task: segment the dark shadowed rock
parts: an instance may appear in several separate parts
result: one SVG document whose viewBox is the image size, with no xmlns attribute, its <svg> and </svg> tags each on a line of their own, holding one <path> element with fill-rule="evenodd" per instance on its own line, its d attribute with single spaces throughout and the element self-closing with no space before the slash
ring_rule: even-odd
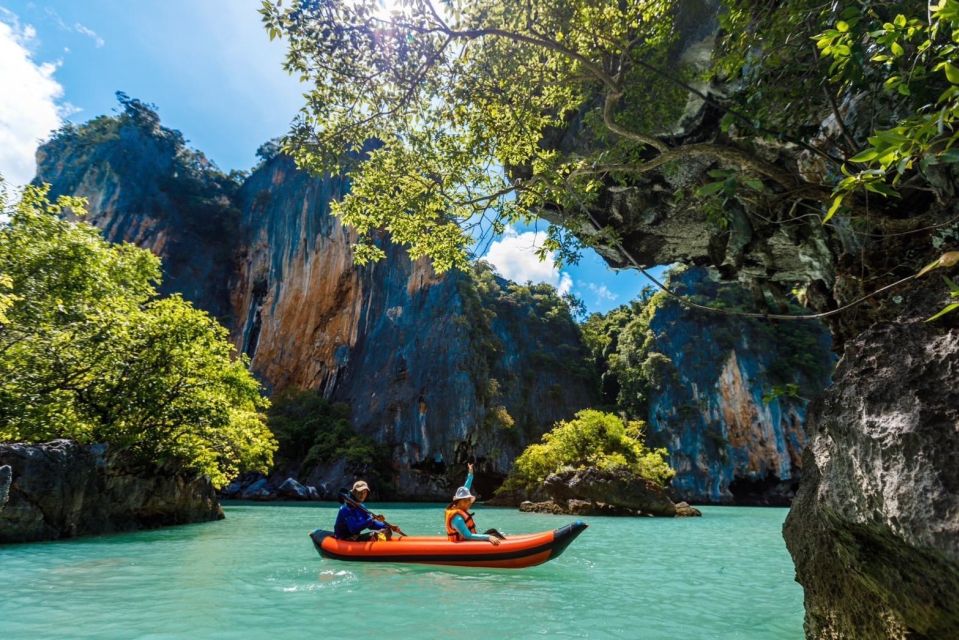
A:
<svg viewBox="0 0 959 640">
<path fill-rule="evenodd" d="M 0 466 L 0 511 L 2 511 L 8 500 L 9 496 L 9 490 L 12 483 L 12 468 L 8 465 Z"/>
<path fill-rule="evenodd" d="M 242 490 L 244 484 L 237 479 L 229 484 L 221 490 L 221 497 L 229 499 L 230 498 L 234 498 L 238 496 Z"/>
<path fill-rule="evenodd" d="M 240 493 L 239 497 L 243 499 L 254 499 L 267 497 L 270 493 L 267 487 L 269 481 L 265 478 L 261 477 L 243 488 L 243 489 Z"/>
<path fill-rule="evenodd" d="M 565 514 L 570 513 L 565 505 L 560 505 L 552 501 L 542 501 L 540 502 L 524 501 L 519 504 L 520 512 L 560 514 Z"/>
<path fill-rule="evenodd" d="M 161 468 L 132 467 L 100 445 L 82 446 L 66 439 L 36 445 L 0 444 L 0 469 L 9 469 L 8 495 L 6 504 L 0 511 L 0 543 L 45 540 L 140 529 L 218 519 L 223 515 L 212 486 L 207 478 L 175 473 Z M 0 486 L 5 474 L 0 470 Z"/>
<path fill-rule="evenodd" d="M 561 514 L 585 516 L 652 516 L 650 514 L 620 506 L 599 502 L 575 499 L 570 499 L 565 501 L 557 501 L 551 500 L 539 502 L 524 501 L 520 506 L 520 511 L 529 512 Z"/>
<path fill-rule="evenodd" d="M 685 502 L 680 502 L 675 504 L 676 510 L 676 517 L 697 517 L 702 516 L 702 512 Z"/>
<path fill-rule="evenodd" d="M 623 469 L 607 470 L 589 467 L 581 470 L 568 469 L 550 475 L 544 480 L 543 491 L 550 496 L 554 508 L 538 503 L 528 503 L 543 505 L 538 509 L 549 511 L 557 507 L 563 513 L 571 513 L 579 515 L 649 515 L 674 518 L 677 514 L 676 505 L 670 500 L 664 489 L 655 483 Z M 535 510 L 529 507 L 525 510 Z"/>
<path fill-rule="evenodd" d="M 309 489 L 305 486 L 298 482 L 293 478 L 287 478 L 276 490 L 277 495 L 280 497 L 297 500 L 309 500 L 311 497 Z"/>
</svg>

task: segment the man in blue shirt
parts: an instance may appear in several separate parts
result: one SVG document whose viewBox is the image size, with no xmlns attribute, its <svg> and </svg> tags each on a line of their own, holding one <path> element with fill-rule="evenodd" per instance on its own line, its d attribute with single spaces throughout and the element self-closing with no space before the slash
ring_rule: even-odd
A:
<svg viewBox="0 0 959 640">
<path fill-rule="evenodd" d="M 383 516 L 374 516 L 360 506 L 352 504 L 348 501 L 344 501 L 338 512 L 334 527 L 334 537 L 343 540 L 368 541 L 376 538 L 378 532 L 383 531 L 388 539 L 392 532 L 392 527 L 385 523 Z M 362 503 L 368 496 L 370 492 L 368 485 L 364 480 L 355 482 L 349 495 L 356 503 Z M 363 534 L 363 530 L 368 528 L 372 530 Z"/>
</svg>

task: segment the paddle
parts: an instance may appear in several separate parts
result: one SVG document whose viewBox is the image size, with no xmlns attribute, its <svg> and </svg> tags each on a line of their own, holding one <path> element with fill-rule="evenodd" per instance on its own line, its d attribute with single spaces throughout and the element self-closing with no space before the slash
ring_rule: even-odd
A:
<svg viewBox="0 0 959 640">
<path fill-rule="evenodd" d="M 361 503 L 350 497 L 349 491 L 344 489 L 339 494 L 339 498 L 340 502 L 346 502 L 353 506 L 358 508 L 374 518 L 383 522 L 398 534 L 404 537 L 408 537 L 408 535 L 399 527 L 388 522 L 380 515 L 374 514 Z"/>
</svg>

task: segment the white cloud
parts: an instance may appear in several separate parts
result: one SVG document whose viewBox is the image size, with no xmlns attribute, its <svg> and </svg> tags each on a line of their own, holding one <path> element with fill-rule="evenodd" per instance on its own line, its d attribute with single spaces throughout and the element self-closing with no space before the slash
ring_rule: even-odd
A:
<svg viewBox="0 0 959 640">
<path fill-rule="evenodd" d="M 560 295 L 571 291 L 573 284 L 572 278 L 566 273 L 559 271 L 555 264 L 555 252 L 549 252 L 545 260 L 541 261 L 535 252 L 543 243 L 546 237 L 545 231 L 517 233 L 513 228 L 508 228 L 502 239 L 492 243 L 483 259 L 493 265 L 497 272 L 505 278 L 522 283 L 529 281 L 536 283 L 546 283 L 556 287 Z"/>
<path fill-rule="evenodd" d="M 102 48 L 105 44 L 104 39 L 98 35 L 95 31 L 79 22 L 76 22 L 71 26 L 61 17 L 57 11 L 51 8 L 47 7 L 45 11 L 51 19 L 61 30 L 69 32 L 75 32 L 90 38 L 94 41 L 96 48 Z"/>
<path fill-rule="evenodd" d="M 611 302 L 616 300 L 618 298 L 618 294 L 613 293 L 606 285 L 598 285 L 592 282 L 586 284 L 587 288 L 596 295 L 597 302 L 601 302 L 607 300 Z"/>
<path fill-rule="evenodd" d="M 33 179 L 36 170 L 35 153 L 38 143 L 61 125 L 65 107 L 57 104 L 63 94 L 63 87 L 52 77 L 60 63 L 35 63 L 28 47 L 37 32 L 30 26 L 21 27 L 15 16 L 7 10 L 0 13 L 0 85 L 3 89 L 0 93 L 0 172 L 8 183 L 15 186 L 23 185 Z"/>
<path fill-rule="evenodd" d="M 95 31 L 78 22 L 73 25 L 73 30 L 94 40 L 95 46 L 98 48 L 104 47 L 105 43 L 104 39 L 98 35 Z"/>
</svg>

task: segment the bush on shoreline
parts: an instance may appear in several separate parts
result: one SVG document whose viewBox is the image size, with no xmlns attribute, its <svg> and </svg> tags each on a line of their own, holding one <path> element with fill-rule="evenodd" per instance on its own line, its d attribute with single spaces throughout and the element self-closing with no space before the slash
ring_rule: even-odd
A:
<svg viewBox="0 0 959 640">
<path fill-rule="evenodd" d="M 65 197 L 49 202 L 49 186 L 28 186 L 16 205 L 8 205 L 5 192 L 0 192 L 0 209 L 8 219 L 0 224 L 0 441 L 40 442 L 66 437 L 82 443 L 105 442 L 141 461 L 192 469 L 209 476 L 217 487 L 244 470 L 268 470 L 276 444 L 260 413 L 269 405 L 242 356 L 237 358 L 225 328 L 178 296 L 158 300 L 156 287 L 160 281 L 160 260 L 147 251 L 128 244 L 110 244 L 88 223 L 65 219 L 64 212 L 82 219 L 86 205 L 81 199 Z"/>
<path fill-rule="evenodd" d="M 675 473 L 666 462 L 666 449 L 649 449 L 643 442 L 644 423 L 637 421 L 624 422 L 617 415 L 587 408 L 577 413 L 572 421 L 559 421 L 551 431 L 544 435 L 541 442 L 529 446 L 517 459 L 500 491 L 532 490 L 541 485 L 548 475 L 568 467 L 579 469 L 592 466 L 602 469 L 627 469 L 664 487 Z"/>
</svg>

